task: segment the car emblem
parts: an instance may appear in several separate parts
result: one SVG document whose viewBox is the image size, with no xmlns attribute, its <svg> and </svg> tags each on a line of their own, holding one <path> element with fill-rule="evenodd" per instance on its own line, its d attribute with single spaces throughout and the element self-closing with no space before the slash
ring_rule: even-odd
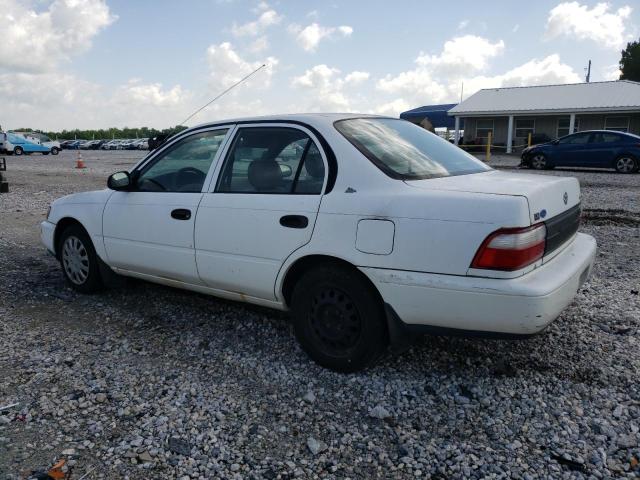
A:
<svg viewBox="0 0 640 480">
<path fill-rule="evenodd" d="M 564 192 L 563 199 L 565 206 L 568 202 L 568 196 L 567 192 Z"/>
</svg>

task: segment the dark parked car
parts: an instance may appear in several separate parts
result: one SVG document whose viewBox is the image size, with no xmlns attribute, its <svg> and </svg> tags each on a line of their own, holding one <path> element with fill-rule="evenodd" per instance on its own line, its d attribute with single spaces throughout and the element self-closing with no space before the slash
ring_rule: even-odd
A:
<svg viewBox="0 0 640 480">
<path fill-rule="evenodd" d="M 536 169 L 549 169 L 562 166 L 604 168 L 612 168 L 621 173 L 630 173 L 637 172 L 640 164 L 640 136 L 622 132 L 603 130 L 594 130 L 571 134 L 552 141 L 527 148 L 522 152 L 522 165 Z"/>
</svg>

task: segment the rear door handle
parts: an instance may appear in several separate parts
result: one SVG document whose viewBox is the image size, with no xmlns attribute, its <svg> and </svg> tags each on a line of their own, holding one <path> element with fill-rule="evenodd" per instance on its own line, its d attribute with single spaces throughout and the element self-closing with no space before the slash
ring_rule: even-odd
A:
<svg viewBox="0 0 640 480">
<path fill-rule="evenodd" d="M 303 229 L 307 227 L 309 222 L 307 217 L 302 215 L 286 215 L 280 218 L 280 224 L 285 227 L 292 228 Z"/>
<path fill-rule="evenodd" d="M 171 217 L 178 220 L 189 220 L 191 217 L 191 211 L 187 209 L 174 209 L 171 213 Z"/>
</svg>

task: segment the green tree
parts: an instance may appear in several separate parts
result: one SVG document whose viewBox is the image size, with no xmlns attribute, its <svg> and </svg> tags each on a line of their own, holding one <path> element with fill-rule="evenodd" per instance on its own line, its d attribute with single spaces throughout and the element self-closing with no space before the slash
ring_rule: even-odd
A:
<svg viewBox="0 0 640 480">
<path fill-rule="evenodd" d="M 639 41 L 629 42 L 625 50 L 621 51 L 621 58 L 619 64 L 621 72 L 620 79 L 625 80 L 640 81 L 640 39 Z"/>
</svg>

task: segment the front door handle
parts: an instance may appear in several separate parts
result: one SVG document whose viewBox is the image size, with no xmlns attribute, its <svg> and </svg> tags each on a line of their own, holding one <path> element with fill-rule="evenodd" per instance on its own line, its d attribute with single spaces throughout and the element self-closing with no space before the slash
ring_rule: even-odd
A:
<svg viewBox="0 0 640 480">
<path fill-rule="evenodd" d="M 302 215 L 286 215 L 280 218 L 280 224 L 285 227 L 292 228 L 303 229 L 307 227 L 309 222 L 307 217 Z"/>
<path fill-rule="evenodd" d="M 178 220 L 189 220 L 191 217 L 191 211 L 187 209 L 174 209 L 171 213 L 171 217 Z"/>
</svg>

